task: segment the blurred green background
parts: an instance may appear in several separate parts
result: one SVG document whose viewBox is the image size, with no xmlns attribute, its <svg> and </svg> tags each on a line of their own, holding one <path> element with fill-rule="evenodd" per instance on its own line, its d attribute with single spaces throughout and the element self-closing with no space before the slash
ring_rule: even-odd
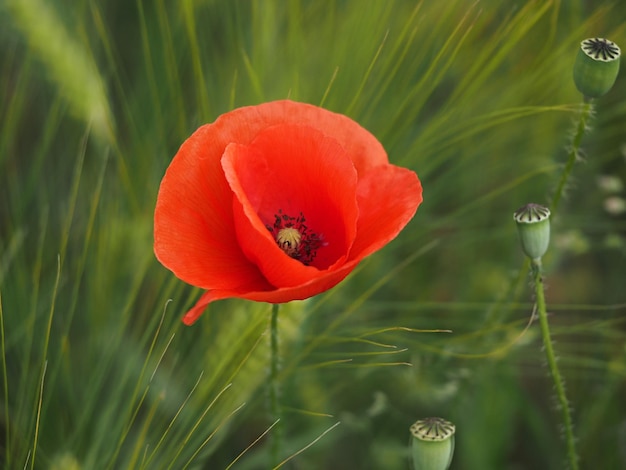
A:
<svg viewBox="0 0 626 470">
<path fill-rule="evenodd" d="M 341 285 L 315 298 L 280 307 L 284 458 L 294 456 L 283 469 L 408 469 L 409 426 L 420 417 L 441 416 L 457 424 L 455 469 L 556 469 L 566 467 L 563 431 L 536 321 L 525 331 L 533 310 L 533 296 L 511 213 L 527 202 L 548 204 L 561 174 L 582 100 L 570 77 L 579 42 L 586 37 L 606 37 L 626 48 L 626 10 L 622 2 L 556 1 L 197 0 L 166 1 L 6 0 L 0 1 L 0 281 L 2 367 L 0 453 L 5 468 L 96 469 L 143 468 L 268 469 L 268 437 L 255 441 L 272 423 L 267 404 L 269 305 L 232 300 L 215 303 L 193 327 L 184 327 L 179 319 L 201 294 L 159 265 L 152 252 L 152 216 L 160 178 L 181 143 L 200 125 L 233 108 L 288 97 L 349 115 L 382 140 L 392 162 L 416 170 L 424 185 L 424 204 L 399 238 L 367 260 Z M 622 73 L 612 91 L 598 101 L 564 200 L 553 219 L 551 248 L 544 262 L 551 325 L 572 408 L 582 468 L 626 469 L 626 73 Z M 427 328 L 452 332 L 418 332 Z"/>
</svg>

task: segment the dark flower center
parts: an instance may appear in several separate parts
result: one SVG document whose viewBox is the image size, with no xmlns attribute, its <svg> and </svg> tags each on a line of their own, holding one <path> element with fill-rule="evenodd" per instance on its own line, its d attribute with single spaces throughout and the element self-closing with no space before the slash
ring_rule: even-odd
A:
<svg viewBox="0 0 626 470">
<path fill-rule="evenodd" d="M 305 265 L 310 265 L 314 259 L 319 248 L 325 245 L 320 235 L 310 231 L 305 223 L 306 220 L 302 212 L 296 217 L 285 214 L 280 210 L 274 215 L 275 219 L 273 225 L 266 225 L 267 229 L 271 232 L 278 246 L 289 256 L 301 262 Z"/>
</svg>

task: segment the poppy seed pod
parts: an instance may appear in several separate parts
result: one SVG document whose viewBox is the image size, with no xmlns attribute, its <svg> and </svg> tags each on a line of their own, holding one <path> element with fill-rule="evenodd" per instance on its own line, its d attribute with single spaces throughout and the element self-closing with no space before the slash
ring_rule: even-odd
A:
<svg viewBox="0 0 626 470">
<path fill-rule="evenodd" d="M 514 214 L 514 219 L 517 225 L 523 252 L 530 258 L 534 260 L 541 258 L 547 250 L 549 244 L 550 234 L 550 210 L 546 207 L 536 204 L 531 203 L 517 210 Z"/>
<path fill-rule="evenodd" d="M 455 441 L 455 425 L 439 417 L 431 417 L 416 421 L 409 429 L 412 435 L 411 444 L 411 451 L 413 470 L 447 470 L 451 463 L 453 457 Z"/>
<path fill-rule="evenodd" d="M 614 84 L 619 71 L 621 51 L 619 47 L 613 42 L 603 38 L 590 38 L 582 41 L 574 66 L 573 75 L 574 81 L 579 91 L 587 98 L 597 98 L 602 96 L 608 92 Z"/>
</svg>

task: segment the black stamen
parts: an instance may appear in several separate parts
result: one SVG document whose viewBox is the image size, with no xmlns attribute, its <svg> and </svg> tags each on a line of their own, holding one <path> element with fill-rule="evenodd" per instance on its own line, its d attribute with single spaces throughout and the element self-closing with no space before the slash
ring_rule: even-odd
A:
<svg viewBox="0 0 626 470">
<path fill-rule="evenodd" d="M 309 231 L 309 228 L 303 223 L 307 220 L 301 211 L 296 218 L 284 213 L 280 208 L 274 216 L 274 226 L 266 225 L 266 228 L 271 232 L 279 247 L 287 254 L 293 258 L 298 260 L 305 265 L 310 265 L 316 257 L 317 249 L 325 245 L 320 235 Z M 291 241 L 287 240 L 278 241 L 279 233 L 286 228 L 296 229 L 299 233 L 301 238 L 298 243 L 293 244 Z"/>
</svg>

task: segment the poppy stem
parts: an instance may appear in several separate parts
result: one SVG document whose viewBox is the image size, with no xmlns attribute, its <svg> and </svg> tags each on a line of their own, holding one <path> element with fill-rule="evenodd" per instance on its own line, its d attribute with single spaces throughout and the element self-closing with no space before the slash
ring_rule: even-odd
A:
<svg viewBox="0 0 626 470">
<path fill-rule="evenodd" d="M 531 266 L 535 287 L 536 305 L 539 317 L 541 330 L 547 362 L 554 385 L 562 416 L 566 441 L 568 458 L 571 470 L 578 470 L 578 455 L 576 450 L 571 413 L 569 403 L 565 391 L 564 381 L 559 371 L 551 337 L 547 315 L 543 283 L 541 259 L 538 258 L 531 261 Z"/>
<path fill-rule="evenodd" d="M 579 155 L 581 142 L 587 128 L 587 123 L 593 112 L 593 103 L 589 100 L 585 99 L 579 114 L 579 119 L 574 136 L 572 140 L 568 155 L 568 160 L 561 175 L 561 177 L 556 190 L 553 196 L 550 206 L 550 210 L 555 214 L 562 197 L 565 191 L 566 184 L 572 171 L 574 165 Z"/>
<path fill-rule="evenodd" d="M 280 363 L 278 337 L 278 318 L 279 304 L 272 304 L 270 324 L 270 366 L 269 389 L 270 412 L 272 421 L 276 423 L 272 436 L 270 453 L 271 465 L 274 466 L 280 462 L 280 457 L 282 441 L 282 427 L 280 422 L 281 418 L 280 391 L 279 377 L 280 369 Z"/>
</svg>

